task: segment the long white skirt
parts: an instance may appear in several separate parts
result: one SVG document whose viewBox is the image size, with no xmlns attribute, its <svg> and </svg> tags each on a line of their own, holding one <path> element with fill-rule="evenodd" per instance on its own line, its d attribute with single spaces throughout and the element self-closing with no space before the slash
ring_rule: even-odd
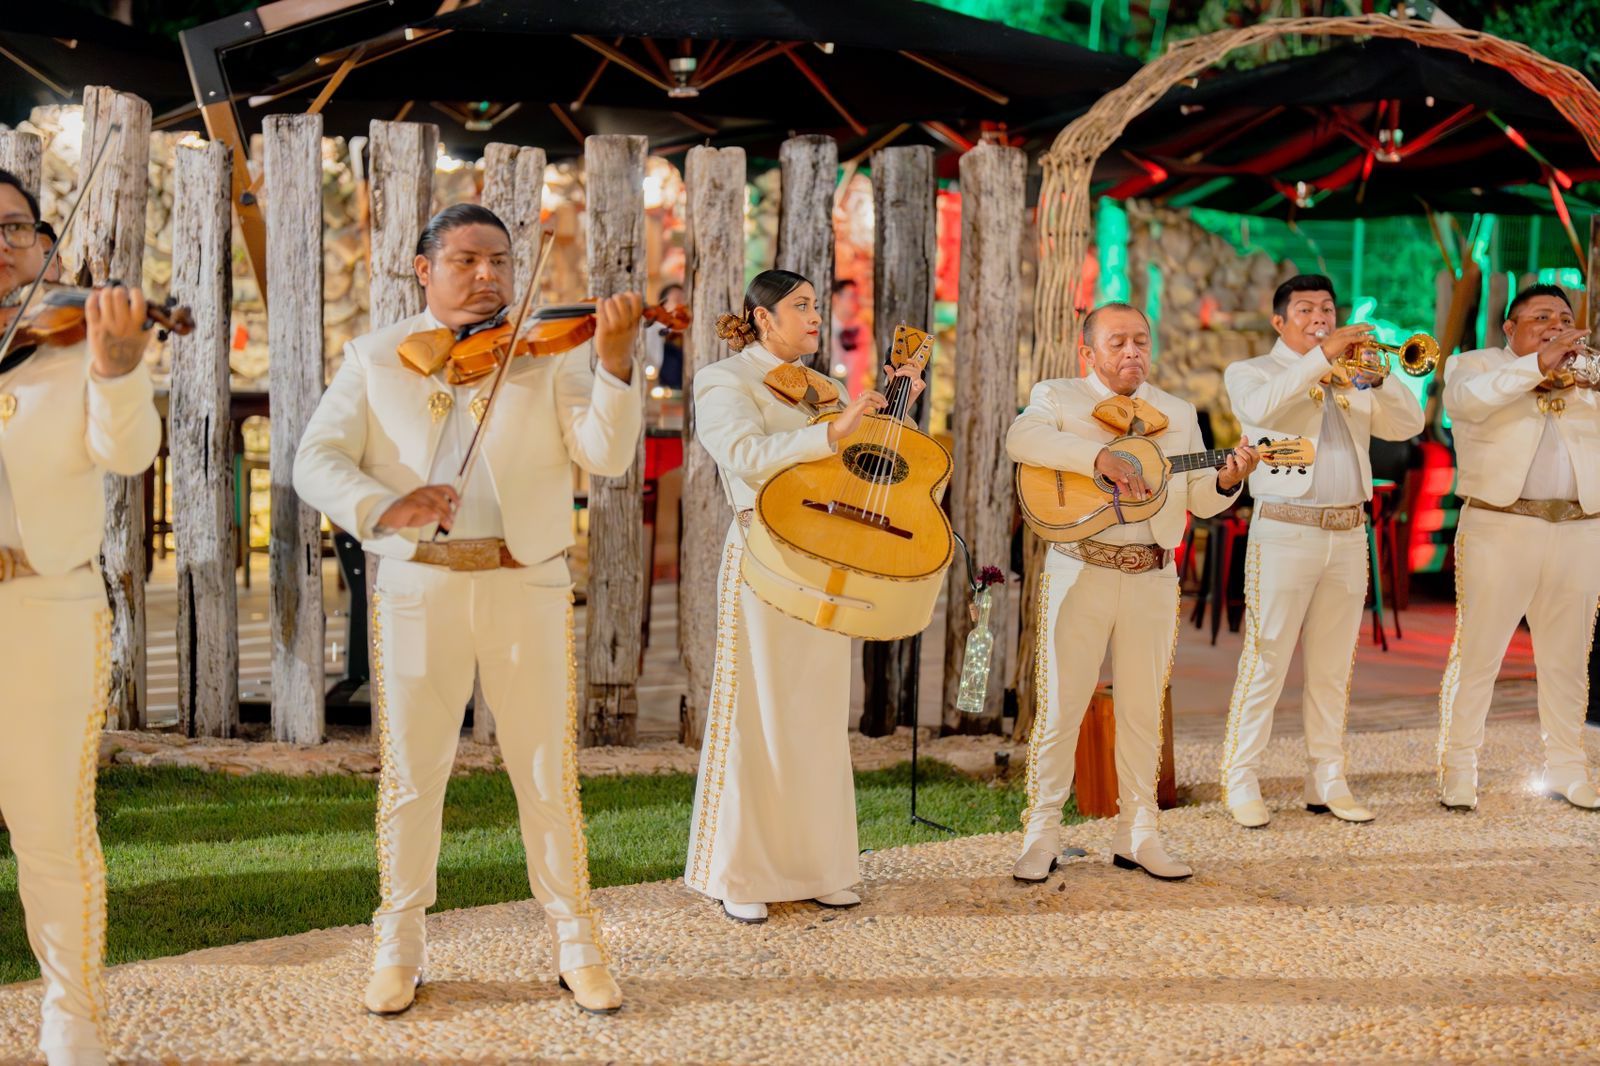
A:
<svg viewBox="0 0 1600 1066">
<path fill-rule="evenodd" d="M 760 600 L 741 579 L 742 542 L 736 525 L 729 526 L 719 578 L 717 650 L 684 878 L 691 888 L 719 900 L 746 903 L 805 900 L 847 888 L 859 881 L 856 813 L 848 733 L 851 640 L 781 614 Z"/>
</svg>

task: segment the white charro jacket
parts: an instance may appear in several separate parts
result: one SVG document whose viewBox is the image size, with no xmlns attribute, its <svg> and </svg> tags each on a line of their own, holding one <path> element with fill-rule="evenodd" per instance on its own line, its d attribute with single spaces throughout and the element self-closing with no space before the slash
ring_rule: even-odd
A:
<svg viewBox="0 0 1600 1066">
<path fill-rule="evenodd" d="M 599 380 L 589 367 L 591 344 L 584 344 L 560 356 L 516 358 L 507 372 L 481 451 L 499 505 L 508 549 L 519 562 L 530 565 L 552 558 L 572 544 L 572 463 L 601 477 L 623 475 L 636 456 L 642 424 L 641 375 L 636 368 L 627 387 Z M 430 396 L 447 387 L 406 367 L 397 356 L 397 345 L 410 334 L 434 326 L 425 312 L 347 343 L 344 361 L 310 420 L 296 456 L 293 485 L 300 496 L 378 555 L 406 559 L 414 555 L 419 529 L 374 534 L 376 521 L 393 501 L 427 483 L 444 423 L 430 414 Z M 486 394 L 491 379 L 485 378 L 479 395 Z"/>
<path fill-rule="evenodd" d="M 1335 392 L 1318 384 L 1331 368 L 1319 346 L 1298 355 L 1280 339 L 1268 354 L 1231 364 L 1225 371 L 1223 380 L 1246 441 L 1253 444 L 1263 438 L 1303 437 L 1316 444 L 1322 430 L 1323 410 L 1315 395 Z M 1393 381 L 1378 389 L 1339 388 L 1337 395 L 1348 400 L 1346 423 L 1359 459 L 1361 484 L 1370 499 L 1372 478 L 1369 451 L 1371 439 L 1408 440 L 1424 429 L 1424 415 L 1414 395 L 1403 385 Z M 1311 489 L 1313 469 L 1284 468 L 1275 472 L 1262 464 L 1249 478 L 1252 496 L 1298 498 Z"/>
<path fill-rule="evenodd" d="M 1045 380 L 1033 386 L 1027 407 L 1012 424 L 1006 436 L 1006 450 L 1014 462 L 1092 477 L 1096 458 L 1105 445 L 1119 436 L 1093 417 L 1092 411 L 1110 393 L 1094 379 L 1085 377 Z M 1226 496 L 1218 490 L 1215 469 L 1200 469 L 1173 477 L 1164 505 L 1148 522 L 1156 543 L 1164 548 L 1175 548 L 1183 538 L 1189 512 L 1203 518 L 1222 512 L 1238 498 L 1238 492 Z M 1194 405 L 1145 382 L 1133 396 L 1155 406 L 1169 418 L 1168 429 L 1151 438 L 1167 456 L 1205 451 Z"/>
<path fill-rule="evenodd" d="M 1455 355 L 1445 365 L 1444 405 L 1450 417 L 1458 464 L 1456 494 L 1501 507 L 1519 499 L 1547 421 L 1534 388 L 1543 378 L 1536 353 L 1519 357 L 1507 348 L 1487 348 Z M 1593 389 L 1571 388 L 1551 395 L 1562 402 L 1562 412 L 1552 420 L 1572 461 L 1582 507 L 1586 513 L 1600 513 L 1600 397 Z"/>
<path fill-rule="evenodd" d="M 0 406 L 11 414 L 0 422 L 0 451 L 22 547 L 32 568 L 45 576 L 65 573 L 92 561 L 99 554 L 104 530 L 104 474 L 141 475 L 153 462 L 160 445 L 162 423 L 154 406 L 151 376 L 144 364 L 115 379 L 102 379 L 93 373 L 86 344 L 42 349 L 0 378 Z"/>
<path fill-rule="evenodd" d="M 759 488 L 768 479 L 794 464 L 825 458 L 834 453 L 825 424 L 809 424 L 809 415 L 777 398 L 763 383 L 767 374 L 783 362 L 759 344 L 752 344 L 739 352 L 695 372 L 693 382 L 695 437 L 713 458 L 736 511 L 753 508 Z"/>
</svg>

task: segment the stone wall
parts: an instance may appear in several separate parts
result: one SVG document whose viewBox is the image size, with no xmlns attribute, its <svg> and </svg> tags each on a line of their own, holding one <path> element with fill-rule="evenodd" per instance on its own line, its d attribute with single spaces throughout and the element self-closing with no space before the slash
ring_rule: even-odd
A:
<svg viewBox="0 0 1600 1066">
<path fill-rule="evenodd" d="M 1140 201 L 1128 202 L 1130 302 L 1141 308 L 1147 307 L 1152 264 L 1159 274 L 1161 288 L 1152 381 L 1162 388 L 1187 399 L 1210 415 L 1219 446 L 1238 442 L 1239 429 L 1222 383 L 1222 372 L 1230 363 L 1267 352 L 1276 338 L 1270 326 L 1271 298 L 1277 284 L 1298 272 L 1292 259 L 1277 263 L 1260 251 L 1242 257 L 1230 243 L 1196 225 L 1185 212 Z"/>
</svg>

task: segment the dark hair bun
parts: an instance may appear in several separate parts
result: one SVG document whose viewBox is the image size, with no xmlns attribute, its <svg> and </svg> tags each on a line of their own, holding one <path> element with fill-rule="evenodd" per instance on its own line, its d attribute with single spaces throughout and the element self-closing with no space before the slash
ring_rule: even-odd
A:
<svg viewBox="0 0 1600 1066">
<path fill-rule="evenodd" d="M 728 343 L 729 347 L 736 352 L 756 342 L 757 338 L 754 326 L 745 318 L 737 315 L 724 313 L 718 317 L 716 325 L 717 334 Z"/>
</svg>

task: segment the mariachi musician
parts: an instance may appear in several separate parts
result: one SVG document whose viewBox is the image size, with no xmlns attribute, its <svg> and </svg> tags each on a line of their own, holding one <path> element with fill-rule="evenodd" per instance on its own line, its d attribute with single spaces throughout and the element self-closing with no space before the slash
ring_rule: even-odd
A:
<svg viewBox="0 0 1600 1066">
<path fill-rule="evenodd" d="M 1369 439 L 1406 440 L 1423 430 L 1423 415 L 1414 394 L 1403 386 L 1383 388 L 1384 376 L 1366 369 L 1349 370 L 1346 357 L 1371 336 L 1370 324 L 1337 325 L 1333 283 L 1323 275 L 1299 275 L 1284 282 L 1275 292 L 1271 322 L 1280 336 L 1270 353 L 1229 366 L 1223 376 L 1233 409 L 1247 435 L 1295 435 L 1315 440 L 1316 461 L 1310 472 L 1257 473 L 1250 484 L 1256 504 L 1250 531 L 1247 566 L 1245 638 L 1229 710 L 1221 778 L 1222 799 L 1239 826 L 1261 829 L 1271 820 L 1257 775 L 1296 642 L 1304 640 L 1303 720 L 1308 762 L 1302 796 L 1307 809 L 1349 822 L 1369 822 L 1374 815 L 1355 800 L 1346 779 L 1344 735 L 1355 652 L 1368 584 L 1368 556 L 1363 505 L 1372 495 Z"/>
<path fill-rule="evenodd" d="M 85 341 L 57 346 L 21 346 L 0 354 L 0 674 L 7 690 L 0 715 L 0 803 L 15 854 L 28 935 L 45 981 L 40 1046 L 52 1066 L 88 1066 L 106 1061 L 103 1027 L 106 1009 L 102 977 L 105 929 L 105 878 L 94 810 L 100 732 L 105 726 L 110 619 L 104 582 L 96 566 L 104 525 L 104 474 L 137 476 L 150 466 L 160 445 L 161 427 L 150 376 L 142 358 L 148 340 L 145 299 L 139 290 L 115 287 L 91 292 L 84 303 Z M 0 169 L 0 304 L 12 303 L 46 265 L 37 202 L 12 173 Z"/>
<path fill-rule="evenodd" d="M 1216 474 L 1206 468 L 1173 478 L 1161 508 L 1148 520 L 1115 525 L 1092 539 L 1053 544 L 1038 588 L 1037 707 L 1030 744 L 1023 846 L 1012 876 L 1024 882 L 1044 881 L 1058 864 L 1060 812 L 1071 790 L 1078 733 L 1109 645 L 1113 658 L 1119 815 L 1113 846 L 1113 863 L 1166 881 L 1187 878 L 1192 868 L 1168 856 L 1158 835 L 1156 794 L 1161 744 L 1161 715 L 1175 647 L 1180 592 L 1172 551 L 1183 539 L 1188 513 L 1206 518 L 1229 507 L 1260 458 L 1253 447 L 1240 445 Z M 1195 406 L 1150 384 L 1151 330 L 1143 313 L 1124 303 L 1109 303 L 1091 312 L 1084 321 L 1079 354 L 1092 371 L 1082 377 L 1039 382 L 1006 436 L 1007 452 L 1016 463 L 1107 479 L 1127 498 L 1145 501 L 1153 491 L 1138 469 L 1105 445 L 1131 432 L 1154 438 L 1166 456 L 1203 450 Z"/>
<path fill-rule="evenodd" d="M 1458 599 L 1455 638 L 1440 692 L 1440 801 L 1451 810 L 1476 807 L 1477 756 L 1496 677 L 1509 642 L 1523 615 L 1529 622 L 1537 667 L 1538 708 L 1545 749 L 1542 789 L 1581 808 L 1600 809 L 1600 797 L 1590 779 L 1583 737 L 1588 700 L 1588 662 L 1600 592 L 1600 405 L 1595 388 L 1600 382 L 1593 353 L 1585 350 L 1584 374 L 1569 368 L 1585 337 L 1562 288 L 1537 284 L 1514 297 L 1503 324 L 1506 346 L 1463 353 L 1446 364 L 1444 403 L 1452 422 L 1458 465 L 1457 493 L 1466 499 L 1454 543 Z"/>
<path fill-rule="evenodd" d="M 856 815 L 848 732 L 851 638 L 792 618 L 760 600 L 740 576 L 745 536 L 758 491 L 765 481 L 793 464 L 825 458 L 860 425 L 864 415 L 885 408 L 885 396 L 871 390 L 842 405 L 839 383 L 806 369 L 799 361 L 818 350 L 820 318 L 812 282 L 788 270 L 768 270 L 756 276 L 747 288 L 742 315 L 724 315 L 717 328 L 736 354 L 695 373 L 692 383 L 696 437 L 714 459 L 737 516 L 727 532 L 719 575 L 718 634 L 710 700 L 684 877 L 689 887 L 720 901 L 726 916 L 747 923 L 766 922 L 769 902 L 812 900 L 826 907 L 852 907 L 860 903 Z M 918 371 L 908 365 L 890 372 L 912 380 L 913 397 L 924 388 Z M 811 421 L 818 404 L 843 411 L 827 423 Z M 785 379 L 792 377 L 799 387 L 786 393 Z"/>
<path fill-rule="evenodd" d="M 618 476 L 630 467 L 641 432 L 642 400 L 632 355 L 641 308 L 637 294 L 613 297 L 597 305 L 593 372 L 589 342 L 549 358 L 513 358 L 461 492 L 452 482 L 467 459 L 478 420 L 485 416 L 492 378 L 472 377 L 447 354 L 482 328 L 500 324 L 514 284 L 509 232 L 492 211 L 462 203 L 434 215 L 419 238 L 414 269 L 426 295 L 426 311 L 352 341 L 300 444 L 293 477 L 297 492 L 381 558 L 373 601 L 372 703 L 383 757 L 376 819 L 382 900 L 374 916 L 375 960 L 363 1001 L 370 1012 L 393 1015 L 411 1006 L 425 966 L 424 913 L 434 903 L 443 803 L 475 671 L 494 713 L 501 752 L 516 795 L 531 887 L 545 911 L 560 982 L 586 1011 L 609 1014 L 622 1003 L 597 934 L 578 793 L 571 581 L 564 552 L 572 542 L 572 462 L 596 475 Z M 448 351 L 438 367 L 418 358 L 442 334 Z"/>
</svg>

